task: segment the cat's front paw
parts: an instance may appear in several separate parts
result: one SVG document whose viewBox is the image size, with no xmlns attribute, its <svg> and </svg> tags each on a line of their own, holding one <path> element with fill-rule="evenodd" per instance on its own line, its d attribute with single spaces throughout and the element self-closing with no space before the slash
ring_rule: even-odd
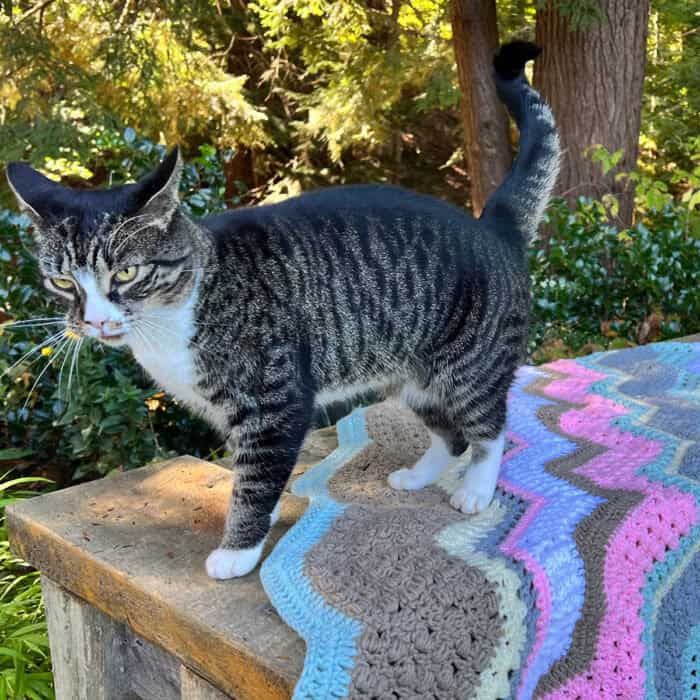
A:
<svg viewBox="0 0 700 700">
<path fill-rule="evenodd" d="M 244 576 L 254 569 L 261 557 L 264 541 L 259 544 L 249 549 L 238 549 L 238 550 L 219 548 L 211 552 L 206 561 L 206 567 L 207 573 L 211 578 L 221 580 L 229 579 Z"/>
<path fill-rule="evenodd" d="M 494 489 L 488 489 L 470 488 L 464 484 L 453 493 L 450 502 L 453 507 L 465 514 L 477 514 L 482 512 L 488 508 L 494 496 Z"/>
</svg>

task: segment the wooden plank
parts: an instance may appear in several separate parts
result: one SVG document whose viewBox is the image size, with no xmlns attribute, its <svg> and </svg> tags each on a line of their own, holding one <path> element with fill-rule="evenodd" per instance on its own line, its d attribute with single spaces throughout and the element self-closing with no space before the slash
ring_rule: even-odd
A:
<svg viewBox="0 0 700 700">
<path fill-rule="evenodd" d="M 124 636 L 124 626 L 114 621 L 83 601 L 70 594 L 46 577 L 42 575 L 42 587 L 46 610 L 57 700 L 127 700 L 131 697 L 130 684 L 121 652 L 121 642 Z"/>
<path fill-rule="evenodd" d="M 135 634 L 125 626 L 126 635 L 122 643 L 123 657 L 126 669 L 130 682 L 130 688 L 133 696 L 145 700 L 156 698 L 160 700 L 180 700 L 181 696 L 180 679 L 180 663 L 175 657 L 153 644 Z"/>
<path fill-rule="evenodd" d="M 218 690 L 212 685 L 184 666 L 181 666 L 181 674 L 180 678 L 182 691 L 181 700 L 232 700 L 232 698 Z"/>
<path fill-rule="evenodd" d="M 73 595 L 47 577 L 42 575 L 42 590 L 46 608 L 58 700 L 105 699 L 157 698 L 161 700 L 177 700 L 181 697 L 180 686 L 180 662 L 165 651 L 136 635 L 125 624 L 115 621 L 88 603 Z"/>
<path fill-rule="evenodd" d="M 71 592 L 168 652 L 237 700 L 288 699 L 304 663 L 304 642 L 281 621 L 265 596 L 256 571 L 242 579 L 218 583 L 208 578 L 203 567 L 207 554 L 218 544 L 231 486 L 231 472 L 194 458 L 184 457 L 25 501 L 6 508 L 6 519 L 13 551 Z M 284 497 L 281 517 L 267 544 L 266 553 L 303 511 L 306 502 L 290 495 Z M 300 470 L 332 450 L 336 440 L 329 434 L 311 456 L 302 455 Z"/>
</svg>

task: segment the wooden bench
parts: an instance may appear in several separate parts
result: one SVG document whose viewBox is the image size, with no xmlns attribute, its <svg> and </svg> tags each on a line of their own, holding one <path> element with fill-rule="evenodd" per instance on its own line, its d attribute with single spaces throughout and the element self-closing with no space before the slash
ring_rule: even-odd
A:
<svg viewBox="0 0 700 700">
<path fill-rule="evenodd" d="M 279 700 L 290 697 L 303 665 L 305 644 L 276 614 L 265 594 L 256 571 L 242 579 L 217 583 L 206 576 L 203 562 L 220 537 L 231 486 L 231 471 L 221 466 L 186 456 L 28 500 L 7 508 L 6 516 L 12 550 L 41 571 L 58 700 L 169 700 L 176 697 L 191 700 Z M 328 429 L 311 434 L 295 472 L 296 476 L 332 451 L 336 444 L 334 430 Z M 285 493 L 280 520 L 268 541 L 267 552 L 303 511 L 306 501 Z"/>
</svg>

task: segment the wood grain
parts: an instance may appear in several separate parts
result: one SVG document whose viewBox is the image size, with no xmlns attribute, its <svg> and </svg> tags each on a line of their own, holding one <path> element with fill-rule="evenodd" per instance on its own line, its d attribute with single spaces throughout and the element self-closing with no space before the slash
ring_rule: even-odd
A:
<svg viewBox="0 0 700 700">
<path fill-rule="evenodd" d="M 209 683 L 182 665 L 181 670 L 181 700 L 232 700 L 229 696 L 225 695 Z"/>
<path fill-rule="evenodd" d="M 46 609 L 56 694 L 57 700 L 128 700 L 131 694 L 129 681 L 120 652 L 121 640 L 124 635 L 123 626 L 67 592 L 43 575 L 42 587 Z"/>
</svg>

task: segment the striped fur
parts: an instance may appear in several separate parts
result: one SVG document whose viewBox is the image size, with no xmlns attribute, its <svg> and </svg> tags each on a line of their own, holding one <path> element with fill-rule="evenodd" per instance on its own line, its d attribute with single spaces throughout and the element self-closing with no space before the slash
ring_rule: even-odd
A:
<svg viewBox="0 0 700 700">
<path fill-rule="evenodd" d="M 500 457 L 508 388 L 524 355 L 530 305 L 526 242 L 538 225 L 557 173 L 558 143 L 552 115 L 523 77 L 524 57 L 505 54 L 506 64 L 516 67 L 515 76 L 496 76 L 499 91 L 521 129 L 521 150 L 512 172 L 477 221 L 449 204 L 391 186 L 348 186 L 305 194 L 282 203 L 231 212 L 193 222 L 177 209 L 178 157 L 150 179 L 147 194 L 119 191 L 114 210 L 95 201 L 88 228 L 72 219 L 49 222 L 20 177 L 13 187 L 40 224 L 40 258 L 45 274 L 75 274 L 75 269 L 89 269 L 99 280 L 124 330 L 123 338 L 152 376 L 226 434 L 235 453 L 236 483 L 220 549 L 210 559 L 210 574 L 217 577 L 240 575 L 255 566 L 276 505 L 294 465 L 317 402 L 370 387 L 403 392 L 404 399 L 434 434 L 435 456 L 445 462 L 445 447 L 456 457 L 474 442 L 476 466 L 470 479 L 483 481 L 478 499 L 471 498 L 469 474 L 456 508 L 479 510 L 490 502 Z M 114 272 L 131 264 L 139 265 L 139 277 L 130 285 L 114 285 Z M 81 324 L 81 289 L 67 299 L 71 320 Z M 440 470 L 421 462 L 422 478 Z M 396 478 L 398 485 L 418 482 Z"/>
</svg>

